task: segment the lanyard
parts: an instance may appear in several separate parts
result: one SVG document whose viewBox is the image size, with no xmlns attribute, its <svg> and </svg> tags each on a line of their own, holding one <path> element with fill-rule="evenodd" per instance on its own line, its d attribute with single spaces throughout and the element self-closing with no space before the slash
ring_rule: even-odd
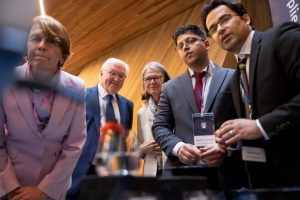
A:
<svg viewBox="0 0 300 200">
<path fill-rule="evenodd" d="M 203 111 L 204 103 L 204 97 L 207 81 L 209 68 L 209 64 L 210 64 L 209 62 L 206 68 L 205 81 L 204 80 L 203 94 L 200 89 L 200 84 L 197 79 L 196 75 L 195 74 L 196 82 L 196 83 L 198 87 L 198 92 L 201 102 L 201 111 Z"/>
</svg>

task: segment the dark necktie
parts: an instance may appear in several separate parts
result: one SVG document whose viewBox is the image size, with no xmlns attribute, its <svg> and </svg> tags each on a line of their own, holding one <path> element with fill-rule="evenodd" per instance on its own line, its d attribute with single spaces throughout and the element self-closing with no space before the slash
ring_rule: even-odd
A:
<svg viewBox="0 0 300 200">
<path fill-rule="evenodd" d="M 203 96 L 202 90 L 203 86 L 202 78 L 204 77 L 206 72 L 196 72 L 194 73 L 195 75 L 195 80 L 196 80 L 195 82 L 194 93 L 196 100 L 199 111 L 201 112 Z"/>
<path fill-rule="evenodd" d="M 243 92 L 242 96 L 244 100 L 245 106 L 246 118 L 252 119 L 251 103 L 250 92 L 249 88 L 249 84 L 247 76 L 246 67 L 247 57 L 244 58 L 238 60 L 238 68 L 239 66 L 241 76 L 240 77 L 240 81 L 241 87 L 244 93 Z"/>
<path fill-rule="evenodd" d="M 105 116 L 106 118 L 106 122 L 111 121 L 116 121 L 116 119 L 114 111 L 112 104 L 112 102 L 113 96 L 109 94 L 106 97 L 106 102 L 107 100 L 106 107 L 106 112 Z"/>
</svg>

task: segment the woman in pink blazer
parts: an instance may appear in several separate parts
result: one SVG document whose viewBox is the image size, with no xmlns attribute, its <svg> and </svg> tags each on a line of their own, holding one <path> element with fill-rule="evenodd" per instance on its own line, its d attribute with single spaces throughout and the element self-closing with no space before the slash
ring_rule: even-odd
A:
<svg viewBox="0 0 300 200">
<path fill-rule="evenodd" d="M 14 200 L 21 199 L 29 199 L 33 200 L 42 199 L 64 199 L 67 191 L 71 183 L 71 174 L 80 155 L 86 136 L 85 113 L 85 107 L 84 103 L 85 89 L 84 84 L 82 80 L 61 70 L 61 67 L 70 55 L 70 39 L 64 26 L 56 20 L 48 16 L 45 17 L 37 17 L 34 19 L 27 43 L 27 61 L 24 65 L 17 67 L 15 71 L 18 79 L 28 81 L 32 81 L 39 84 L 46 84 L 53 90 L 45 90 L 38 88 L 22 88 L 15 86 L 11 86 L 4 91 L 1 99 L 0 110 L 0 198 L 2 197 Z M 77 98 L 72 98 L 64 93 L 75 94 Z"/>
</svg>

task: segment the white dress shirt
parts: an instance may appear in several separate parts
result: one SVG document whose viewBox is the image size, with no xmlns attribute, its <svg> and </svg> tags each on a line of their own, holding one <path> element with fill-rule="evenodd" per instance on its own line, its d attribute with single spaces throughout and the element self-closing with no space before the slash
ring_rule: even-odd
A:
<svg viewBox="0 0 300 200">
<path fill-rule="evenodd" d="M 109 93 L 100 85 L 102 84 L 98 84 L 98 88 L 99 94 L 98 92 L 100 111 L 100 115 L 101 125 L 105 124 L 106 122 L 105 111 L 106 113 L 106 104 L 107 102 L 106 97 Z M 113 98 L 112 100 L 112 104 L 114 111 L 117 122 L 119 123 L 121 122 L 120 117 L 120 113 L 117 98 L 116 99 L 116 94 L 112 94 Z"/>
</svg>

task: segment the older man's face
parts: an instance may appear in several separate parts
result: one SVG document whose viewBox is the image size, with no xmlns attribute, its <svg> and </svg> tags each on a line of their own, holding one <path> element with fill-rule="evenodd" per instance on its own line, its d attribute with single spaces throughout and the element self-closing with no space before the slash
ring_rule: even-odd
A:
<svg viewBox="0 0 300 200">
<path fill-rule="evenodd" d="M 110 94 L 116 94 L 122 87 L 124 83 L 126 76 L 126 71 L 123 65 L 116 63 L 112 64 L 111 64 L 108 70 L 102 70 L 100 76 L 101 80 L 100 81 L 103 88 Z"/>
</svg>

